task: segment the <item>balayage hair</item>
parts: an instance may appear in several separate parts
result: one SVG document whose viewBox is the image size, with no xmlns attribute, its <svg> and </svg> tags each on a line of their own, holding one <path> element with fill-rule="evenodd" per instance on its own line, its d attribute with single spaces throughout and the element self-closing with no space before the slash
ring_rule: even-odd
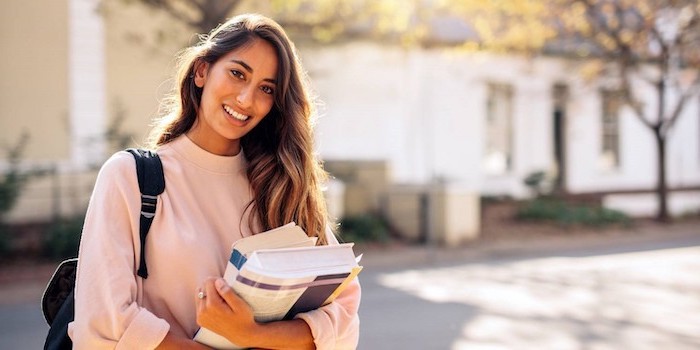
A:
<svg viewBox="0 0 700 350">
<path fill-rule="evenodd" d="M 308 78 L 302 68 L 294 46 L 281 26 L 269 18 L 254 14 L 247 14 L 234 17 L 200 38 L 199 43 L 184 50 L 179 57 L 174 91 L 163 103 L 163 116 L 152 131 L 149 139 L 151 148 L 163 145 L 187 132 L 194 124 L 201 99 L 202 90 L 195 85 L 194 78 L 195 67 L 200 62 L 214 63 L 229 52 L 249 45 L 255 40 L 265 40 L 274 47 L 278 57 L 278 65 L 273 106 L 267 116 L 241 140 L 241 146 L 248 161 L 247 175 L 253 191 L 253 199 L 248 206 L 253 212 L 248 223 L 249 227 L 256 227 L 254 220 L 258 219 L 262 230 L 268 230 L 295 220 L 310 236 L 317 236 L 319 244 L 326 244 L 325 231 L 328 219 L 326 206 L 321 187 L 327 176 L 313 152 L 313 106 L 308 86 Z"/>
</svg>

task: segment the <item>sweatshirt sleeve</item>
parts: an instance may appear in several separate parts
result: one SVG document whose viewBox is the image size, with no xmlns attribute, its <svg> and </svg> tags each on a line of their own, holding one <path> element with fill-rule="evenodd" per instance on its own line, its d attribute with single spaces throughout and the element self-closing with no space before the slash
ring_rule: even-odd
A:
<svg viewBox="0 0 700 350">
<path fill-rule="evenodd" d="M 318 309 L 305 313 L 300 313 L 294 317 L 303 320 L 310 326 L 314 340 L 317 349 L 325 350 L 330 349 L 340 349 L 338 350 L 356 349 L 359 341 L 359 318 L 358 313 L 361 297 L 361 288 L 357 277 L 333 302 Z M 328 244 L 338 244 L 337 238 L 328 229 L 326 235 L 328 240 Z"/>
<path fill-rule="evenodd" d="M 140 212 L 140 196 L 133 157 L 125 152 L 119 152 L 110 158 L 99 172 L 87 211 L 80 245 L 75 294 L 75 319 L 69 326 L 69 334 L 76 349 L 153 349 L 161 342 L 169 330 L 169 324 L 164 320 L 157 317 L 137 303 L 137 278 L 135 274 L 137 261 L 138 223 Z"/>
</svg>

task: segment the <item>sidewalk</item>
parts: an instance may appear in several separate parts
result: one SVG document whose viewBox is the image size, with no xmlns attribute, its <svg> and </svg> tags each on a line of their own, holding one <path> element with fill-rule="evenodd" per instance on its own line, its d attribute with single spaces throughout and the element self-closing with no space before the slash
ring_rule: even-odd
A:
<svg viewBox="0 0 700 350">
<path fill-rule="evenodd" d="M 525 258 L 529 256 L 555 255 L 564 256 L 575 250 L 586 248 L 607 248 L 612 253 L 617 252 L 615 247 L 634 245 L 640 250 L 667 245 L 671 247 L 681 245 L 686 241 L 700 238 L 700 219 L 666 225 L 654 223 L 646 223 L 637 227 L 599 230 L 593 229 L 543 234 L 523 234 L 509 237 L 502 234 L 484 237 L 462 246 L 452 248 L 436 246 L 396 244 L 384 246 L 373 246 L 357 245 L 356 252 L 363 253 L 362 263 L 366 268 L 381 269 L 392 269 L 398 267 L 412 267 L 449 264 L 456 261 L 463 262 L 477 261 L 487 258 L 501 258 L 506 259 Z"/>
<path fill-rule="evenodd" d="M 362 264 L 368 270 L 381 270 L 442 265 L 457 261 L 462 262 L 482 260 L 486 258 L 523 258 L 528 256 L 555 255 L 567 255 L 568 251 L 583 248 L 597 248 L 610 247 L 612 253 L 617 245 L 635 243 L 641 250 L 646 245 L 658 247 L 660 243 L 671 245 L 692 237 L 700 237 L 700 221 L 695 220 L 668 225 L 647 224 L 637 228 L 629 229 L 587 230 L 568 234 L 564 232 L 553 234 L 521 234 L 517 237 L 509 237 L 502 234 L 485 237 L 459 247 L 452 248 L 414 244 L 392 243 L 385 245 L 371 245 L 357 244 L 356 253 L 363 253 Z M 9 305 L 38 302 L 47 283 L 58 263 L 38 263 L 25 262 L 16 264 L 0 266 L 0 305 Z"/>
</svg>

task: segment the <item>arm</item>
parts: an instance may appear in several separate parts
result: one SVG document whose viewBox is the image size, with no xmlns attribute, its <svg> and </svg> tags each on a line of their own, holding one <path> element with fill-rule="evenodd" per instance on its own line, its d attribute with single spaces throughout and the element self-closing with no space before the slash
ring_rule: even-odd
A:
<svg viewBox="0 0 700 350">
<path fill-rule="evenodd" d="M 136 254 L 135 250 L 138 234 L 138 217 L 140 209 L 140 199 L 133 158 L 127 153 L 121 152 L 108 160 L 99 173 L 87 212 L 80 245 L 75 295 L 75 320 L 70 325 L 69 333 L 76 349 L 130 348 L 153 349 L 165 338 L 170 326 L 164 321 L 136 303 L 138 290 L 135 272 Z"/>
<path fill-rule="evenodd" d="M 203 288 L 207 295 L 205 302 L 198 300 L 198 324 L 221 335 L 235 344 L 267 348 L 308 348 L 331 349 L 356 349 L 359 339 L 359 318 L 357 313 L 360 301 L 361 291 L 359 282 L 356 278 L 332 303 L 310 312 L 298 314 L 294 320 L 256 324 L 249 306 L 225 283 L 217 292 L 212 279 Z M 339 244 L 329 229 L 327 237 L 329 244 Z M 215 295 L 218 300 L 209 297 Z"/>
<path fill-rule="evenodd" d="M 179 350 L 183 349 L 202 350 L 210 350 L 210 348 L 204 345 L 194 341 L 188 338 L 181 337 L 168 332 L 162 342 L 158 345 L 157 350 Z"/>
<path fill-rule="evenodd" d="M 310 328 L 313 335 L 315 346 L 320 349 L 355 349 L 359 341 L 359 318 L 358 313 L 361 297 L 361 288 L 357 277 L 334 301 L 327 305 L 315 310 L 305 313 L 298 314 L 295 318 L 304 320 Z M 326 237 L 329 245 L 338 244 L 338 241 L 328 226 L 326 232 Z"/>
<path fill-rule="evenodd" d="M 254 319 L 252 309 L 244 300 L 237 296 L 231 287 L 221 278 L 209 278 L 202 288 L 207 296 L 203 299 L 196 299 L 197 307 L 197 324 L 223 336 L 233 343 L 240 346 L 271 349 L 315 349 L 314 342 L 311 331 L 306 323 L 301 320 L 293 320 L 264 323 L 257 323 Z"/>
<path fill-rule="evenodd" d="M 359 341 L 359 321 L 358 312 L 361 295 L 361 290 L 359 282 L 356 278 L 332 303 L 315 310 L 305 313 L 298 314 L 295 318 L 306 321 L 313 335 L 315 346 L 320 349 L 355 349 Z"/>
</svg>

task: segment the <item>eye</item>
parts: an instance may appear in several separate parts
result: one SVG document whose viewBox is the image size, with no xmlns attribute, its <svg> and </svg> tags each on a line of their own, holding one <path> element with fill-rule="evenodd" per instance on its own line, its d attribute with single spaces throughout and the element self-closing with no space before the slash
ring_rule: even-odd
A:
<svg viewBox="0 0 700 350">
<path fill-rule="evenodd" d="M 265 93 L 271 95 L 274 93 L 274 89 L 272 87 L 268 86 L 262 86 L 260 89 Z"/>
<path fill-rule="evenodd" d="M 245 79 L 245 77 L 243 73 L 237 70 L 234 69 L 230 71 L 233 76 L 240 79 Z"/>
</svg>

